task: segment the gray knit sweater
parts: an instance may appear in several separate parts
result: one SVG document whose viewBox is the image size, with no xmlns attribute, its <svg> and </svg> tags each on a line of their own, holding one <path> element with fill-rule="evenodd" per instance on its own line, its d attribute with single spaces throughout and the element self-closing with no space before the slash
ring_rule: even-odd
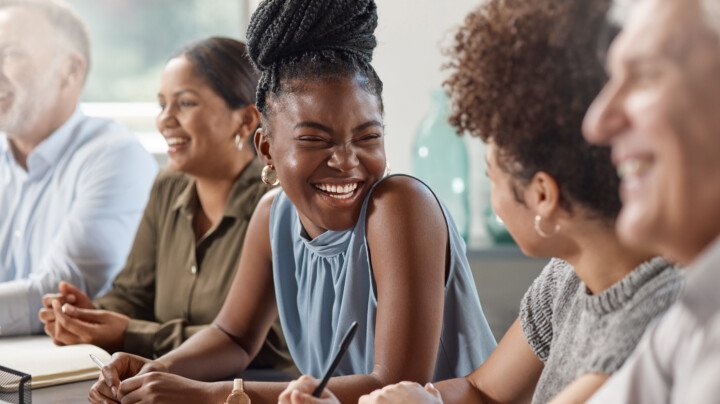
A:
<svg viewBox="0 0 720 404">
<path fill-rule="evenodd" d="M 633 350 L 650 321 L 667 309 L 678 296 L 682 286 L 682 272 L 661 258 L 655 258 L 640 265 L 620 281 L 598 295 L 591 295 L 585 285 L 576 275 L 571 265 L 559 259 L 552 259 L 531 286 L 522 300 L 520 314 L 523 332 L 529 344 L 545 365 L 531 403 L 546 403 L 574 380 L 586 373 L 599 373 L 612 374 L 618 369 Z"/>
</svg>

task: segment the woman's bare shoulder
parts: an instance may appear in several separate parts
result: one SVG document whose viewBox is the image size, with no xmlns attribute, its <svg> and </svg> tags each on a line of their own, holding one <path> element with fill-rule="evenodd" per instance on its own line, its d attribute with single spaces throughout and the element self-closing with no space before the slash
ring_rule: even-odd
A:
<svg viewBox="0 0 720 404">
<path fill-rule="evenodd" d="M 442 214 L 438 201 L 432 191 L 423 183 L 414 177 L 402 175 L 397 175 L 386 179 L 376 186 L 368 202 L 368 217 L 378 214 L 382 215 L 387 214 L 396 214 L 409 211 L 424 211 L 428 214 L 436 213 Z"/>
</svg>

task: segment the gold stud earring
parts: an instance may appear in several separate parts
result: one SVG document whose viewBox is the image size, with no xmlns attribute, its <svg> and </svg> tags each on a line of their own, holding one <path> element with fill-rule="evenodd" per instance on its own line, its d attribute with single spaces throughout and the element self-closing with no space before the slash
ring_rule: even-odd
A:
<svg viewBox="0 0 720 404">
<path fill-rule="evenodd" d="M 263 168 L 261 176 L 261 180 L 267 185 L 270 186 L 274 186 L 279 184 L 280 182 L 276 172 L 275 171 L 274 167 L 272 165 L 268 164 Z M 271 172 L 275 173 L 275 178 L 271 182 L 270 178 L 270 174 Z"/>
</svg>

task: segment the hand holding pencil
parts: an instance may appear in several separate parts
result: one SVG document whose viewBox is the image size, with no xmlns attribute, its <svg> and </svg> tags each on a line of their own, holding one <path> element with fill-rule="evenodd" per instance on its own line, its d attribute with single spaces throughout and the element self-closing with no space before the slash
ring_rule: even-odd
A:
<svg viewBox="0 0 720 404">
<path fill-rule="evenodd" d="M 278 404 L 340 404 L 340 402 L 329 389 L 324 389 L 319 398 L 312 395 L 322 380 L 311 377 L 307 375 L 303 375 L 298 379 L 292 381 L 278 398 Z"/>
<path fill-rule="evenodd" d="M 278 404 L 340 404 L 338 399 L 328 390 L 325 387 L 341 360 L 352 340 L 358 328 L 357 322 L 353 322 L 343 338 L 333 360 L 330 364 L 322 380 L 319 381 L 310 376 L 305 375 L 290 383 L 286 389 L 281 394 L 278 399 Z M 312 390 L 312 394 L 308 393 Z"/>
</svg>

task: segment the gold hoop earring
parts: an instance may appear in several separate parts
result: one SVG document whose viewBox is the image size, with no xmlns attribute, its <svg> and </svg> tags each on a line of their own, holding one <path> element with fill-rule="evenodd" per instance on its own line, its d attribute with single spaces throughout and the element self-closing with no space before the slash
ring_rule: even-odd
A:
<svg viewBox="0 0 720 404">
<path fill-rule="evenodd" d="M 243 144 L 240 134 L 236 134 L 234 139 L 237 150 L 240 151 L 242 150 L 244 145 Z"/>
<path fill-rule="evenodd" d="M 275 186 L 279 184 L 280 182 L 278 176 L 277 178 L 277 173 L 275 173 L 275 178 L 272 182 L 269 177 L 271 171 L 274 172 L 275 170 L 273 166 L 269 164 L 263 168 L 261 176 L 261 179 L 266 185 L 271 186 Z"/>
<path fill-rule="evenodd" d="M 541 229 L 540 223 L 542 219 L 540 215 L 535 215 L 534 226 L 535 230 L 541 237 L 545 238 L 549 238 L 553 236 L 559 231 L 560 227 L 557 223 L 554 228 L 552 233 L 550 234 Z"/>
</svg>

